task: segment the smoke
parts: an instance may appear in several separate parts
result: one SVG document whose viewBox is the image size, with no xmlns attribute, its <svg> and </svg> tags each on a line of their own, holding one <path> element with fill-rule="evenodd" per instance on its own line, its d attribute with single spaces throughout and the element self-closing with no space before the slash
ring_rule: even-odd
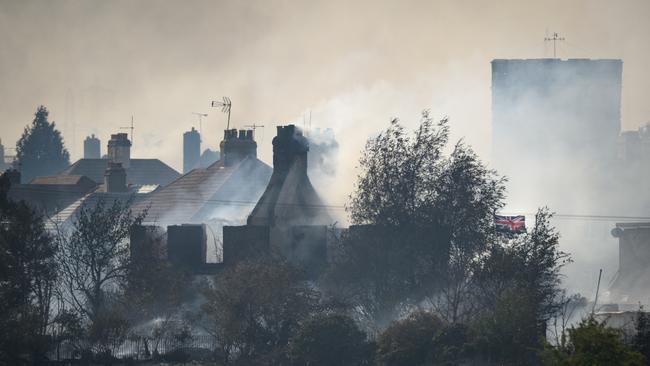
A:
<svg viewBox="0 0 650 366">
<path fill-rule="evenodd" d="M 203 123 L 203 143 L 213 150 L 217 149 L 227 117 L 208 105 L 225 94 L 233 100 L 231 127 L 254 123 L 267 126 L 258 132 L 259 157 L 270 164 L 274 126 L 293 122 L 299 125 L 310 110 L 314 127 L 331 128 L 339 145 L 335 176 L 313 177 L 317 190 L 328 204 L 339 207 L 347 201 L 357 174 L 356 163 L 366 140 L 387 126 L 392 117 L 399 117 L 408 129 L 416 126 L 421 110 L 428 107 L 434 116 L 449 116 L 453 140 L 463 137 L 486 161 L 491 163 L 490 60 L 497 58 L 529 58 L 551 56 L 550 44 L 542 42 L 545 30 L 560 31 L 567 40 L 558 44 L 559 57 L 624 58 L 622 122 L 624 129 L 635 128 L 649 119 L 650 47 L 648 42 L 650 2 L 642 0 L 611 2 L 603 0 L 555 1 L 534 3 L 510 0 L 495 3 L 461 0 L 386 2 L 190 1 L 162 2 L 152 1 L 0 1 L 0 134 L 6 146 L 17 140 L 39 104 L 46 104 L 59 128 L 76 122 L 76 128 L 64 127 L 63 134 L 74 159 L 81 156 L 83 137 L 94 132 L 101 138 L 104 152 L 109 135 L 128 125 L 133 114 L 136 128 L 132 156 L 136 158 L 157 157 L 180 171 L 182 159 L 181 134 L 195 124 L 194 112 L 209 112 Z M 518 167 L 520 176 L 536 170 L 548 173 L 542 181 L 520 181 L 511 173 L 509 210 L 530 213 L 543 204 L 560 213 L 647 214 L 647 210 L 627 205 L 638 190 L 632 173 L 620 179 L 609 167 L 593 168 L 591 160 L 546 162 L 540 159 Z M 587 295 L 594 291 L 598 268 L 605 268 L 605 277 L 616 268 L 616 240 L 607 236 L 613 222 L 580 222 L 556 219 L 563 236 L 563 248 L 574 253 L 575 264 L 569 265 L 567 283 Z M 70 90 L 70 115 L 66 115 L 66 91 Z M 623 181 L 630 186 L 611 190 Z M 595 173 L 612 179 L 593 179 Z M 345 218 L 345 212 L 338 208 L 333 211 Z M 515 130 L 507 138 L 518 139 Z"/>
</svg>

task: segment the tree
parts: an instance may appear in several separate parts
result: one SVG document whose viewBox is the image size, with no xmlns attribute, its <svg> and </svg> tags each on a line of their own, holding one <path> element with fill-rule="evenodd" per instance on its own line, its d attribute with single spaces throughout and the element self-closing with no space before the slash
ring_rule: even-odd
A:
<svg viewBox="0 0 650 366">
<path fill-rule="evenodd" d="M 55 259 L 56 246 L 53 239 L 46 231 L 42 217 L 22 202 L 11 202 L 7 197 L 9 182 L 7 175 L 1 175 L 0 180 L 0 328 L 0 364 L 19 364 L 24 357 L 37 361 L 47 350 L 46 332 L 50 323 L 50 305 L 57 276 L 57 267 Z"/>
<path fill-rule="evenodd" d="M 130 243 L 131 256 L 127 270 L 127 275 L 124 293 L 130 323 L 134 325 L 134 333 L 149 338 L 153 341 L 151 352 L 157 353 L 159 344 L 163 337 L 168 336 L 179 330 L 185 325 L 182 318 L 183 311 L 195 296 L 195 290 L 190 273 L 171 264 L 168 259 L 163 240 L 164 233 L 159 232 L 156 227 L 137 226 L 132 231 L 132 237 L 139 237 Z M 138 330 L 137 324 L 150 324 L 153 320 L 154 327 L 142 327 L 146 334 Z"/>
<path fill-rule="evenodd" d="M 28 182 L 37 176 L 51 175 L 57 173 L 66 168 L 69 164 L 69 154 L 64 145 L 63 139 L 54 122 L 50 123 L 48 120 L 49 111 L 43 106 L 39 106 L 36 112 L 31 126 L 25 128 L 23 134 L 17 143 L 16 149 L 17 161 L 20 168 L 23 181 Z"/>
<path fill-rule="evenodd" d="M 305 283 L 301 281 L 300 273 L 286 263 L 269 259 L 262 259 L 254 261 L 243 262 L 226 269 L 214 277 L 214 286 L 203 290 L 206 301 L 202 308 L 204 318 L 201 322 L 209 332 L 216 336 L 225 363 L 231 363 L 236 360 L 258 364 L 286 364 L 285 354 L 288 341 L 299 325 L 301 321 L 318 310 L 318 294 Z"/>
<path fill-rule="evenodd" d="M 549 321 L 560 311 L 563 305 L 563 292 L 561 288 L 560 269 L 571 260 L 569 255 L 559 250 L 559 235 L 550 223 L 552 214 L 544 207 L 537 212 L 534 226 L 529 234 L 510 236 L 501 236 L 497 242 L 489 248 L 475 272 L 475 301 L 479 306 L 477 326 L 480 335 L 483 352 L 495 361 L 519 363 L 532 363 L 536 358 L 535 353 L 530 351 L 536 349 L 541 350 Z"/>
<path fill-rule="evenodd" d="M 443 322 L 433 313 L 421 311 L 416 311 L 403 320 L 395 321 L 378 337 L 377 344 L 377 358 L 380 365 L 391 366 L 409 365 L 416 366 L 432 363 L 433 359 L 433 339 L 444 327 Z"/>
<path fill-rule="evenodd" d="M 360 330 L 352 318 L 344 315 L 332 313 L 333 314 L 319 314 L 310 318 L 303 323 L 291 339 L 289 345 L 289 357 L 294 365 L 324 366 L 336 365 L 345 366 L 359 366 L 372 364 L 372 349 L 366 338 L 366 334 Z"/>
<path fill-rule="evenodd" d="M 60 264 L 62 284 L 64 288 L 66 303 L 82 318 L 93 346 L 106 347 L 114 342 L 113 337 L 124 333 L 123 323 L 126 321 L 123 307 L 122 290 L 126 283 L 130 259 L 128 243 L 129 234 L 134 226 L 140 224 L 147 213 L 145 212 L 133 216 L 130 207 L 131 200 L 124 201 L 116 200 L 109 204 L 101 199 L 95 204 L 86 204 L 81 207 L 72 226 L 71 233 L 61 228 L 58 236 L 60 249 L 57 258 Z M 115 329 L 107 329 L 106 326 L 115 326 Z"/>
<path fill-rule="evenodd" d="M 471 307 L 465 301 L 470 287 L 471 269 L 493 236 L 493 213 L 502 206 L 505 181 L 483 165 L 473 151 L 460 141 L 449 156 L 442 154 L 449 140 L 449 130 L 446 118 L 436 124 L 425 110 L 420 125 L 413 136 L 409 136 L 397 120 L 393 120 L 388 129 L 368 142 L 360 160 L 360 171 L 348 209 L 353 224 L 366 227 L 345 237 L 325 280 L 326 288 L 334 293 L 357 293 L 351 301 L 380 328 L 405 309 L 427 298 L 445 318 L 452 322 L 460 321 L 466 315 L 471 313 Z M 373 269 L 363 271 L 358 268 Z"/>
<path fill-rule="evenodd" d="M 603 323 L 598 322 L 592 318 L 586 318 L 577 327 L 573 327 L 568 330 L 568 344 L 564 347 L 553 347 L 548 345 L 542 354 L 542 358 L 545 364 L 551 365 L 584 366 L 640 366 L 645 364 L 645 359 L 642 354 L 633 350 L 621 341 L 621 334 L 618 330 L 608 327 Z"/>
</svg>

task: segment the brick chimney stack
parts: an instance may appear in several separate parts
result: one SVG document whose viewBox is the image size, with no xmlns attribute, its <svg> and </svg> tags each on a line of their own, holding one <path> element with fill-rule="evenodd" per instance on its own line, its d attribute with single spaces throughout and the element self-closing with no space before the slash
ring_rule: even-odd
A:
<svg viewBox="0 0 650 366">
<path fill-rule="evenodd" d="M 277 134 L 272 141 L 273 149 L 273 160 L 274 176 L 276 173 L 286 174 L 293 164 L 297 164 L 301 174 L 307 174 L 307 156 L 309 149 L 308 140 L 303 135 L 301 130 L 294 125 L 288 125 L 286 126 L 277 126 Z"/>
<path fill-rule="evenodd" d="M 110 139 L 108 143 L 108 159 L 115 163 L 120 163 L 124 169 L 128 169 L 130 166 L 130 151 L 131 143 L 128 139 L 127 133 L 119 133 L 115 134 L 112 134 Z"/>
<path fill-rule="evenodd" d="M 241 130 L 232 129 L 228 130 L 224 130 L 224 138 L 220 145 L 220 158 L 224 165 L 225 166 L 230 166 L 235 164 L 249 156 L 255 158 L 257 155 L 257 144 L 254 139 L 252 130 Z"/>
<path fill-rule="evenodd" d="M 105 172 L 104 177 L 104 184 L 105 192 L 111 193 L 116 192 L 127 192 L 126 172 L 121 163 L 108 162 L 108 166 Z"/>
</svg>

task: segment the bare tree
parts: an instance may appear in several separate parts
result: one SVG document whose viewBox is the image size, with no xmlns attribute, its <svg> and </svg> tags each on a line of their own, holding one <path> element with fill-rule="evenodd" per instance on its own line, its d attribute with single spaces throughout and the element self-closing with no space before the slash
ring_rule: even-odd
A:
<svg viewBox="0 0 650 366">
<path fill-rule="evenodd" d="M 115 200 L 109 204 L 101 199 L 95 204 L 82 205 L 70 230 L 59 229 L 59 249 L 58 256 L 65 301 L 82 319 L 91 341 L 101 342 L 110 341 L 105 337 L 114 337 L 117 331 L 124 328 L 118 308 L 120 291 L 126 281 L 130 260 L 128 241 L 131 228 L 141 223 L 147 212 L 133 215 L 130 209 L 131 200 Z M 104 329 L 109 326 L 117 326 L 114 330 Z"/>
</svg>

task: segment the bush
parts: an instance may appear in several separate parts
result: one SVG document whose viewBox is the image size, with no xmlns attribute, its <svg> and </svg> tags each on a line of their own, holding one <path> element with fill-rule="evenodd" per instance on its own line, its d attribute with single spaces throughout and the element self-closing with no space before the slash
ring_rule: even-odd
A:
<svg viewBox="0 0 650 366">
<path fill-rule="evenodd" d="M 292 338 L 289 344 L 289 357 L 294 365 L 327 366 L 333 365 L 348 366 L 366 365 L 371 363 L 372 355 L 371 348 L 366 340 L 366 335 L 357 326 L 353 319 L 347 316 L 336 314 L 322 314 L 313 317 L 304 322 Z"/>
<path fill-rule="evenodd" d="M 433 340 L 442 330 L 444 326 L 441 320 L 435 315 L 431 313 L 422 311 L 418 311 L 410 315 L 408 318 L 394 322 L 378 337 L 377 344 L 377 358 L 380 365 L 390 366 L 421 365 L 432 361 Z"/>
</svg>

